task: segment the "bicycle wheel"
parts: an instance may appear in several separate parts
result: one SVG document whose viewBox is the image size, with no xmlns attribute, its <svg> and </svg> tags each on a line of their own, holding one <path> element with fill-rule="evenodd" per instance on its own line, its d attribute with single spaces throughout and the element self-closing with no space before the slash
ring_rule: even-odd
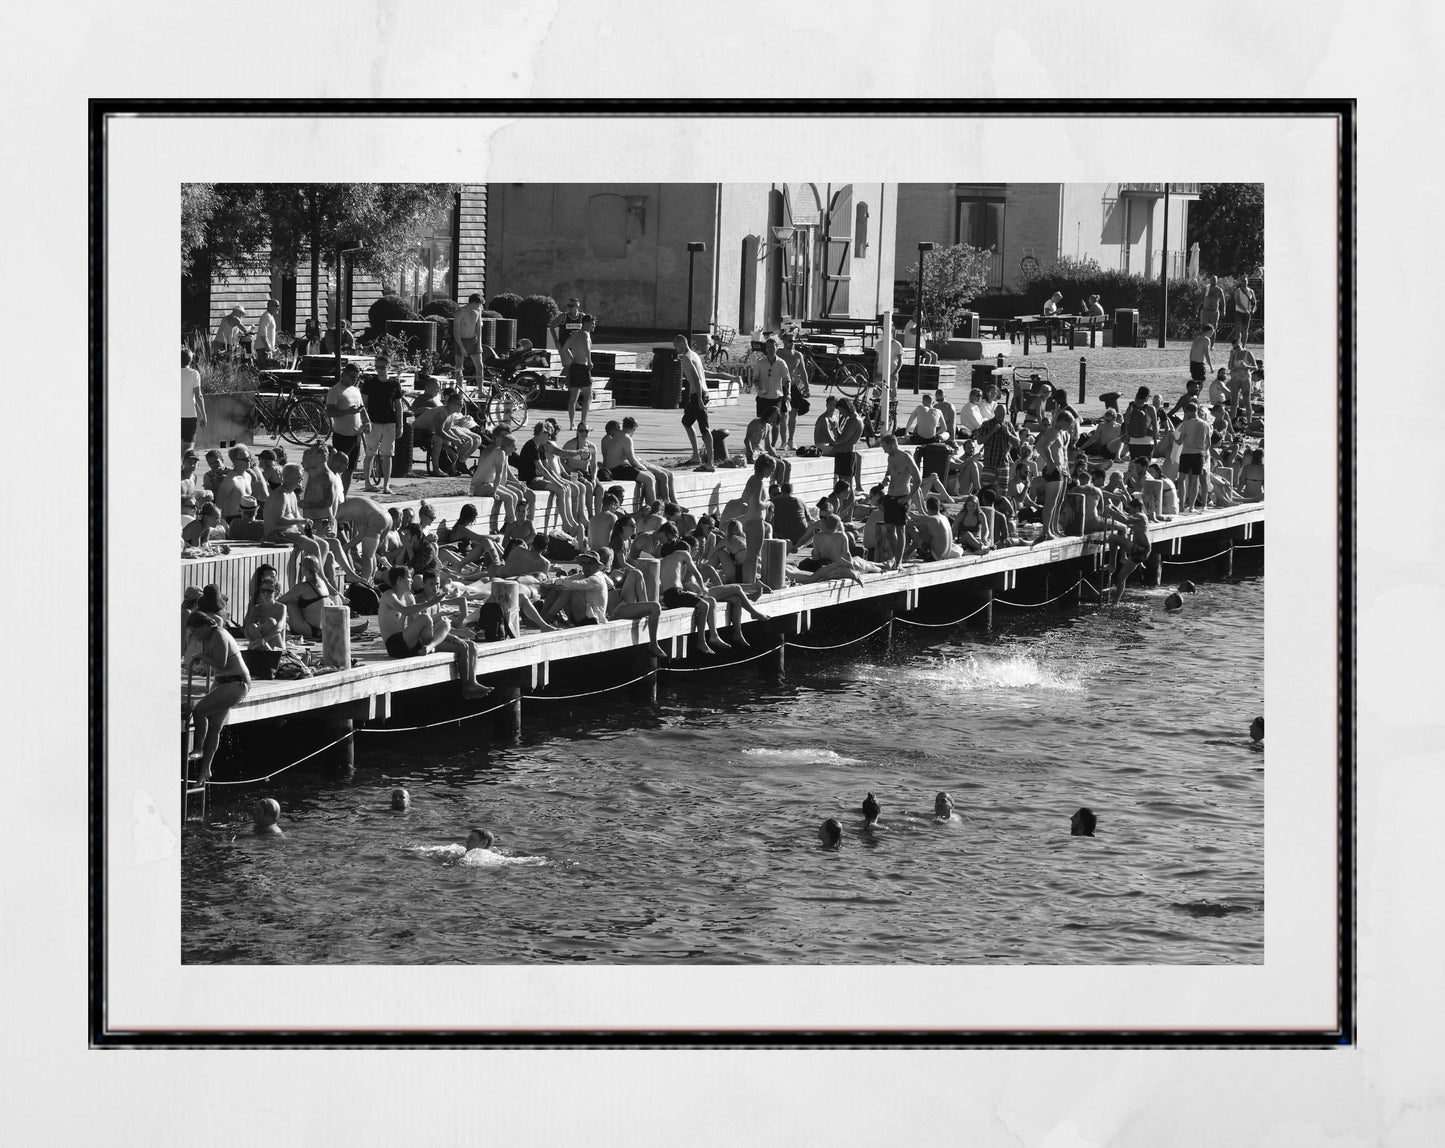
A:
<svg viewBox="0 0 1445 1148">
<path fill-rule="evenodd" d="M 514 375 L 505 386 L 522 395 L 528 403 L 534 402 L 545 386 L 546 378 L 540 372 L 533 370 L 523 370 Z"/>
<path fill-rule="evenodd" d="M 330 430 L 330 421 L 322 403 L 317 399 L 306 397 L 293 399 L 284 412 L 283 418 L 282 437 L 296 445 L 304 446 L 326 435 Z"/>
<path fill-rule="evenodd" d="M 523 393 L 508 387 L 498 387 L 488 401 L 486 413 L 488 428 L 503 426 L 508 430 L 514 432 L 525 426 L 528 416 L 528 399 Z"/>
<path fill-rule="evenodd" d="M 839 366 L 833 377 L 833 384 L 845 397 L 858 398 L 871 383 L 868 371 L 859 364 L 846 363 Z"/>
</svg>

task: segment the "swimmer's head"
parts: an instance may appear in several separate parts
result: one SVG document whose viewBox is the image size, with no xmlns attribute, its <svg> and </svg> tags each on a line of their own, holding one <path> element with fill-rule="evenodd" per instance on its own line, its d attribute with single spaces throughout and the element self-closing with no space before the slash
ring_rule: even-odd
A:
<svg viewBox="0 0 1445 1148">
<path fill-rule="evenodd" d="M 257 801 L 252 810 L 253 822 L 257 831 L 265 831 L 275 827 L 279 819 L 280 809 L 279 803 L 275 799 L 265 798 Z"/>
<path fill-rule="evenodd" d="M 467 850 L 478 849 L 490 849 L 495 841 L 494 835 L 489 831 L 481 828 L 473 828 L 469 833 L 466 844 Z"/>
<path fill-rule="evenodd" d="M 1187 579 L 1180 582 L 1177 589 L 1182 593 L 1193 593 L 1197 592 L 1197 588 L 1193 582 Z"/>
<path fill-rule="evenodd" d="M 947 819 L 951 817 L 954 806 L 953 800 L 950 794 L 946 792 L 941 792 L 936 795 L 934 806 L 935 815 L 940 819 Z"/>
<path fill-rule="evenodd" d="M 1249 731 L 1251 739 L 1256 742 L 1262 742 L 1264 739 L 1264 720 L 1262 716 L 1256 716 L 1250 723 Z"/>
<path fill-rule="evenodd" d="M 390 801 L 391 809 L 399 811 L 404 811 L 408 809 L 410 805 L 410 799 L 408 791 L 404 788 L 398 787 L 391 792 Z"/>
<path fill-rule="evenodd" d="M 839 849 L 841 845 L 842 827 L 839 821 L 834 818 L 829 818 L 822 823 L 819 832 L 819 837 L 824 846 L 831 849 Z"/>
<path fill-rule="evenodd" d="M 1092 810 L 1087 807 L 1081 807 L 1070 818 L 1071 836 L 1094 836 L 1094 831 L 1098 820 Z"/>
<path fill-rule="evenodd" d="M 1183 601 L 1181 596 L 1177 593 L 1171 593 L 1164 599 L 1164 607 L 1166 611 L 1171 612 L 1182 610 L 1183 606 Z"/>
<path fill-rule="evenodd" d="M 877 821 L 881 813 L 881 807 L 871 791 L 866 795 L 861 807 L 865 820 L 865 824 L 871 825 Z"/>
</svg>

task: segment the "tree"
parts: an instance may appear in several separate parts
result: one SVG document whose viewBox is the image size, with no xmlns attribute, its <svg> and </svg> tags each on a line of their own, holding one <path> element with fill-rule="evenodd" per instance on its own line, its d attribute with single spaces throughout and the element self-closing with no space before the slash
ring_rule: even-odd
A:
<svg viewBox="0 0 1445 1148">
<path fill-rule="evenodd" d="M 1259 184 L 1202 184 L 1200 198 L 1189 213 L 1188 243 L 1199 242 L 1201 268 L 1206 274 L 1245 276 L 1252 275 L 1264 262 L 1264 203 L 1263 186 Z"/>
<path fill-rule="evenodd" d="M 964 243 L 934 250 L 924 257 L 923 295 L 924 327 L 936 337 L 944 337 L 951 333 L 970 304 L 987 286 L 993 257 L 992 252 L 978 249 Z M 907 281 L 917 284 L 918 266 L 916 261 L 906 272 Z"/>
<path fill-rule="evenodd" d="M 458 184 L 351 184 L 189 184 L 182 187 L 182 267 L 188 270 L 203 252 L 212 267 L 244 270 L 266 265 L 290 268 L 309 258 L 311 269 L 311 315 L 319 315 L 319 283 L 322 269 L 335 271 L 335 249 L 339 241 L 355 240 L 365 245 L 364 250 L 350 257 L 354 267 L 381 277 L 395 272 L 422 241 L 445 221 Z"/>
</svg>

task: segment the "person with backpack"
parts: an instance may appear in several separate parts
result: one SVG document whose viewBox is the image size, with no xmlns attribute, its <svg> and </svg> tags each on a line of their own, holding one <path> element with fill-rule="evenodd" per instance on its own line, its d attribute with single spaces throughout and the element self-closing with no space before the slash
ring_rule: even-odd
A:
<svg viewBox="0 0 1445 1148">
<path fill-rule="evenodd" d="M 1141 386 L 1136 393 L 1136 398 L 1127 406 L 1124 419 L 1130 457 L 1134 459 L 1147 460 L 1152 457 L 1158 437 L 1158 415 L 1150 400 L 1151 394 L 1149 386 Z"/>
</svg>

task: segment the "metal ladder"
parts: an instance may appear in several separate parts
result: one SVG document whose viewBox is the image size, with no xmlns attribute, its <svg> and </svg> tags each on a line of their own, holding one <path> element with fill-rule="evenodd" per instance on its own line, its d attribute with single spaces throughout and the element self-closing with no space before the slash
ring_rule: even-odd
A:
<svg viewBox="0 0 1445 1148">
<path fill-rule="evenodd" d="M 191 719 L 191 710 L 194 706 L 193 684 L 197 663 L 203 666 L 205 674 L 205 693 L 209 693 L 213 683 L 214 672 L 212 667 L 197 656 L 187 663 L 185 706 L 185 743 L 182 767 L 183 822 L 205 822 L 208 802 L 208 784 L 192 777 L 190 755 L 196 751 L 194 725 Z"/>
</svg>

